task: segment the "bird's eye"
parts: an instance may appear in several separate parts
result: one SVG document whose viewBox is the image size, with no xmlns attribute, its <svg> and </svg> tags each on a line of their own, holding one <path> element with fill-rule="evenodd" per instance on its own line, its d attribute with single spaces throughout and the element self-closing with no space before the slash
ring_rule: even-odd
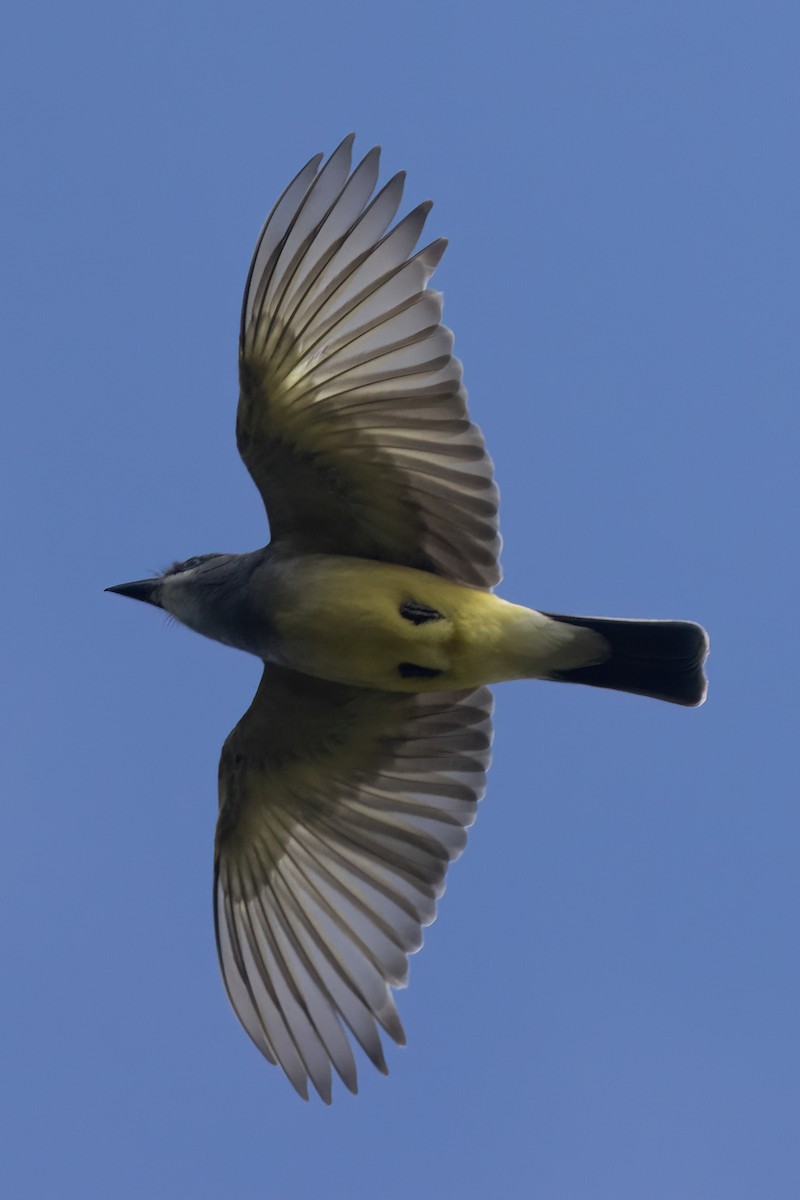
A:
<svg viewBox="0 0 800 1200">
<path fill-rule="evenodd" d="M 195 556 L 187 560 L 174 562 L 164 573 L 164 576 L 174 575 L 198 566 L 204 562 L 209 556 Z"/>
</svg>

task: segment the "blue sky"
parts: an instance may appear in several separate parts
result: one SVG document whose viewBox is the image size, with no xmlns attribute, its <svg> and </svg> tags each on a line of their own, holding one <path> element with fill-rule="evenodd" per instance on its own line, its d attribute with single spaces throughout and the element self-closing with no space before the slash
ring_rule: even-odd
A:
<svg viewBox="0 0 800 1200">
<path fill-rule="evenodd" d="M 407 3 L 57 5 L 32 1 L 7 10 L 0 45 L 4 429 L 0 465 L 4 513 L 4 799 L 1 1176 L 4 1194 L 22 1197 L 275 1197 L 530 1196 L 544 1200 L 746 1200 L 800 1195 L 797 716 L 798 63 L 800 15 L 792 2 L 687 2 Z M 360 150 L 382 143 L 385 174 L 408 169 L 407 203 L 436 198 L 429 229 L 452 240 L 436 279 L 502 490 L 504 596 L 550 611 L 699 619 L 711 631 L 710 701 L 697 711 L 586 689 L 531 683 L 498 687 L 495 754 L 487 799 L 399 1003 L 410 1045 L 389 1050 L 388 1080 L 362 1067 L 360 1095 L 304 1105 L 251 1045 L 229 1010 L 217 969 L 210 910 L 218 750 L 254 693 L 259 665 L 102 591 L 200 551 L 253 549 L 267 537 L 260 502 L 235 450 L 236 340 L 241 291 L 256 232 L 282 187 L 312 152 L 331 149 L 352 128 Z"/>
</svg>

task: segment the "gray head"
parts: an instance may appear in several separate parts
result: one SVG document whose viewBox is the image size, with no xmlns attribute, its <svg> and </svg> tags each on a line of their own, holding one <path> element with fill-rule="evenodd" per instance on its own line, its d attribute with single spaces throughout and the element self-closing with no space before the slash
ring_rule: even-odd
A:
<svg viewBox="0 0 800 1200">
<path fill-rule="evenodd" d="M 263 551 L 250 554 L 205 554 L 175 563 L 159 576 L 113 586 L 106 589 L 159 607 L 187 626 L 204 635 L 232 646 L 253 651 L 249 615 L 249 583 L 253 571 L 263 557 Z"/>
</svg>

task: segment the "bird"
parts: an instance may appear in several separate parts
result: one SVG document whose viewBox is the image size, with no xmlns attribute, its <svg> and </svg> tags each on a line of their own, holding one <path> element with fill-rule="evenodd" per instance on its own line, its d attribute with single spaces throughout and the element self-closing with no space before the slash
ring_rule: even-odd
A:
<svg viewBox="0 0 800 1200">
<path fill-rule="evenodd" d="M 421 947 L 423 929 L 433 921 L 449 863 L 461 854 L 485 788 L 492 741 L 492 684 L 525 678 L 577 683 L 696 707 L 706 696 L 707 633 L 695 622 L 578 617 L 539 611 L 499 597 L 498 489 L 481 432 L 470 419 L 452 332 L 442 322 L 442 296 L 427 285 L 448 244 L 441 237 L 416 250 L 432 202 L 422 203 L 397 220 L 406 176 L 398 172 L 378 189 L 379 147 L 374 147 L 352 168 L 352 133 L 327 157 L 315 155 L 286 187 L 261 230 L 247 275 L 240 324 L 237 447 L 265 505 L 271 539 L 266 548 L 243 554 L 203 554 L 173 564 L 163 574 L 106 589 L 157 607 L 199 633 L 262 659 L 263 673 L 252 704 L 223 744 L 219 768 L 213 892 L 217 951 L 227 994 L 244 1029 L 267 1060 L 281 1067 L 299 1095 L 308 1100 L 309 1084 L 330 1104 L 335 1073 L 350 1092 L 358 1091 L 355 1045 L 385 1075 L 383 1036 L 406 1042 L 392 991 L 407 984 L 409 956 Z"/>
</svg>

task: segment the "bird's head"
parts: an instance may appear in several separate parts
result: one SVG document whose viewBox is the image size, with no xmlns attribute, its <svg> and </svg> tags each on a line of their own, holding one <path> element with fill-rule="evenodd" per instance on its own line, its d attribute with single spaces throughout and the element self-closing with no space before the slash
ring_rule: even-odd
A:
<svg viewBox="0 0 800 1200">
<path fill-rule="evenodd" d="M 224 554 L 205 554 L 174 563 L 159 576 L 116 585 L 105 590 L 148 603 L 160 608 L 187 626 L 210 636 L 219 636 L 208 628 L 214 621 L 214 616 L 237 573 L 237 564 L 243 556 Z"/>
</svg>

